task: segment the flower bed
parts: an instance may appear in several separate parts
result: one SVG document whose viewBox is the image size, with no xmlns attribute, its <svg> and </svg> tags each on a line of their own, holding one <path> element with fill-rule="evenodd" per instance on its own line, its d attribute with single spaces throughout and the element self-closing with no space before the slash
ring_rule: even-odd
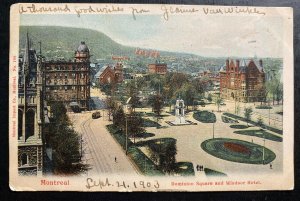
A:
<svg viewBox="0 0 300 201">
<path fill-rule="evenodd" d="M 254 164 L 267 164 L 273 161 L 276 157 L 275 153 L 269 149 L 260 145 L 240 140 L 225 138 L 216 138 L 210 139 L 205 141 L 201 143 L 201 148 L 208 153 L 218 158 L 229 161 L 241 163 Z"/>
<path fill-rule="evenodd" d="M 229 142 L 224 142 L 224 144 L 223 144 L 225 148 L 230 150 L 236 152 L 247 154 L 251 153 L 250 152 L 250 150 L 246 147 L 243 145 L 235 143 Z"/>
</svg>

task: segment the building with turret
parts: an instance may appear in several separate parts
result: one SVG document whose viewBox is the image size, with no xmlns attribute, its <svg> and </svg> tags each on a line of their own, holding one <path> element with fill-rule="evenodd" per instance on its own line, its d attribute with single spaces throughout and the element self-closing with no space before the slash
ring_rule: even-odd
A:
<svg viewBox="0 0 300 201">
<path fill-rule="evenodd" d="M 264 101 L 265 97 L 265 74 L 262 60 L 256 61 L 254 59 L 246 60 L 245 59 L 241 60 L 235 60 L 237 61 L 227 59 L 225 65 L 221 67 L 220 72 L 220 93 L 221 97 L 228 100 L 232 100 L 244 102 L 249 102 Z"/>
<path fill-rule="evenodd" d="M 89 110 L 90 92 L 90 54 L 89 49 L 85 42 L 81 42 L 74 54 L 74 61 L 66 61 L 62 60 L 54 61 L 47 61 L 43 62 L 43 66 L 45 75 L 45 95 L 47 100 L 51 102 L 59 101 L 64 103 L 69 110 L 72 106 L 76 106 L 82 110 Z"/>
</svg>

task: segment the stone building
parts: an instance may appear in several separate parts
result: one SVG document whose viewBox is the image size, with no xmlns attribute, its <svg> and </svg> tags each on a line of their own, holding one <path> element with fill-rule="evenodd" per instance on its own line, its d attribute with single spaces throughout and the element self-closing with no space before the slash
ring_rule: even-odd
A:
<svg viewBox="0 0 300 201">
<path fill-rule="evenodd" d="M 252 59 L 248 60 L 237 60 L 235 61 L 227 59 L 225 64 L 220 70 L 220 91 L 221 97 L 228 100 L 232 100 L 244 102 L 264 101 L 265 97 L 265 75 L 263 67 L 263 63 L 262 60 L 256 61 Z"/>
<path fill-rule="evenodd" d="M 117 62 L 113 67 L 109 65 L 105 66 L 98 71 L 100 72 L 97 73 L 99 77 L 98 80 L 100 85 L 115 83 L 120 83 L 124 80 L 123 69 L 123 64 L 119 62 Z"/>
<path fill-rule="evenodd" d="M 28 34 L 27 35 L 24 55 L 19 57 L 19 69 L 18 92 L 18 172 L 22 175 L 38 175 L 43 173 L 43 161 L 44 151 L 43 140 L 46 130 L 47 132 L 46 125 L 49 121 L 47 114 L 47 109 L 46 104 L 44 101 L 43 94 L 42 63 L 42 58 L 36 54 L 36 51 L 30 48 Z"/>
<path fill-rule="evenodd" d="M 154 74 L 165 75 L 167 72 L 167 64 L 163 63 L 159 63 L 157 62 L 153 64 L 149 64 L 148 67 L 148 71 L 150 74 Z"/>
<path fill-rule="evenodd" d="M 65 61 L 61 60 L 57 61 L 47 61 L 43 62 L 43 66 L 45 74 L 45 91 L 46 99 L 50 101 L 60 101 L 64 103 L 68 108 L 75 104 L 82 110 L 89 110 L 90 90 L 90 55 L 89 50 L 85 42 L 81 42 L 81 43 L 75 52 L 75 57 L 73 61 Z"/>
</svg>

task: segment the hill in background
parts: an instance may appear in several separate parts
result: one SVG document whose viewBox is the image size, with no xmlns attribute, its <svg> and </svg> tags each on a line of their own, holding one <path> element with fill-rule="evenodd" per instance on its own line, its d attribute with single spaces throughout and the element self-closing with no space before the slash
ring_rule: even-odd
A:
<svg viewBox="0 0 300 201">
<path fill-rule="evenodd" d="M 119 44 L 109 37 L 101 32 L 89 29 L 75 28 L 66 27 L 50 26 L 20 26 L 20 46 L 21 52 L 25 46 L 26 32 L 28 31 L 30 37 L 32 41 L 32 47 L 38 51 L 39 51 L 39 46 L 38 42 L 41 41 L 42 43 L 42 52 L 44 56 L 48 59 L 56 59 L 63 58 L 67 60 L 73 59 L 74 53 L 81 41 L 85 41 L 89 48 L 92 55 L 93 55 L 91 59 L 94 63 L 98 59 L 105 59 L 110 58 L 112 54 L 119 56 L 127 56 L 131 57 L 135 56 L 135 47 L 130 47 Z M 190 54 L 161 51 L 161 56 L 186 56 L 201 57 L 199 56 Z"/>
<path fill-rule="evenodd" d="M 39 51 L 39 46 L 38 42 L 41 41 L 42 43 L 42 52 L 44 56 L 48 59 L 56 59 L 64 57 L 65 60 L 73 59 L 74 55 L 74 52 L 79 45 L 81 41 L 85 41 L 89 48 L 92 55 L 92 60 L 101 59 L 112 56 L 110 54 L 123 55 L 134 55 L 135 48 L 131 47 L 127 47 L 117 43 L 110 38 L 104 34 L 100 32 L 88 29 L 74 28 L 63 27 L 49 26 L 20 26 L 20 45 L 21 51 L 25 46 L 26 32 L 28 31 L 31 42 L 33 48 Z"/>
</svg>

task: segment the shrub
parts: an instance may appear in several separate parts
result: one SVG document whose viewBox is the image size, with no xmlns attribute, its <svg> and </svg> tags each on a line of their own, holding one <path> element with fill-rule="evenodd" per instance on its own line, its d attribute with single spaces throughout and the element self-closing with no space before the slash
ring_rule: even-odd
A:
<svg viewBox="0 0 300 201">
<path fill-rule="evenodd" d="M 230 128 L 241 129 L 245 129 L 249 127 L 245 125 L 241 125 L 237 124 L 238 125 L 230 125 Z"/>
<path fill-rule="evenodd" d="M 222 115 L 221 118 L 224 123 L 240 123 L 238 121 L 227 117 Z"/>
<path fill-rule="evenodd" d="M 175 172 L 179 175 L 182 176 L 194 176 L 195 174 L 193 164 L 189 162 L 179 162 L 175 164 L 176 166 Z"/>
<path fill-rule="evenodd" d="M 208 176 L 227 176 L 227 175 L 221 172 L 207 168 L 204 168 L 205 175 Z"/>
<path fill-rule="evenodd" d="M 159 175 L 163 175 L 164 173 L 160 170 L 157 167 L 149 157 L 148 157 L 136 146 L 129 140 L 128 143 L 128 155 L 132 160 L 134 163 L 143 174 L 151 176 L 151 175 L 155 175 L 155 176 Z M 107 125 L 107 128 L 110 133 L 116 140 L 121 146 L 124 150 L 126 149 L 125 144 L 126 143 L 125 134 L 119 129 L 113 125 Z"/>
<path fill-rule="evenodd" d="M 194 119 L 203 123 L 215 123 L 216 121 L 216 117 L 214 113 L 206 111 L 197 111 L 199 112 L 195 112 L 193 115 Z"/>
<path fill-rule="evenodd" d="M 260 105 L 255 107 L 257 109 L 272 109 L 272 107 L 267 105 Z"/>
<path fill-rule="evenodd" d="M 143 127 L 159 127 L 162 126 L 158 123 L 152 120 L 148 119 L 143 119 Z"/>
</svg>

